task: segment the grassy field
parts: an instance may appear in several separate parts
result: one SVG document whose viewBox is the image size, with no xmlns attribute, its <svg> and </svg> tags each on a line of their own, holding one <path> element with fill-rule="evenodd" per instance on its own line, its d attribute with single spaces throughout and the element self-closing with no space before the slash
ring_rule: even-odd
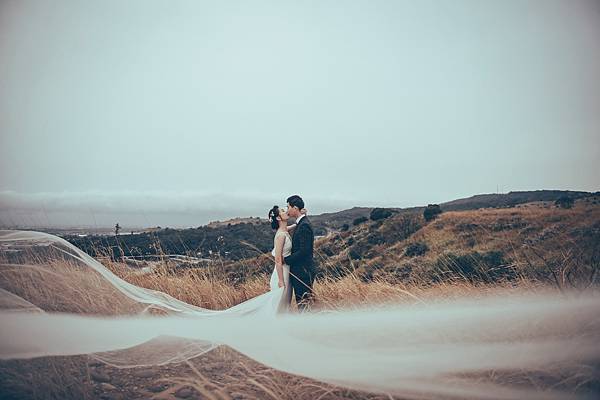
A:
<svg viewBox="0 0 600 400">
<path fill-rule="evenodd" d="M 530 203 L 513 208 L 447 212 L 428 224 L 419 216 L 400 215 L 386 220 L 367 223 L 346 232 L 341 232 L 317 240 L 315 258 L 319 265 L 319 274 L 314 286 L 317 307 L 334 308 L 369 303 L 412 301 L 433 297 L 456 297 L 503 288 L 525 288 L 529 290 L 552 287 L 559 291 L 569 289 L 584 290 L 596 285 L 600 271 L 600 205 L 593 198 L 578 200 L 572 209 L 559 209 L 548 203 Z M 261 255 L 241 261 L 217 263 L 200 269 L 181 268 L 169 261 L 159 264 L 152 273 L 141 274 L 123 264 L 106 259 L 105 265 L 118 276 L 138 286 L 158 290 L 191 304 L 212 309 L 225 309 L 267 291 L 273 264 L 271 255 Z M 360 247 L 359 257 L 352 257 L 354 247 Z M 418 251 L 411 253 L 408 249 L 416 247 Z"/>
<path fill-rule="evenodd" d="M 473 299 L 501 290 L 506 293 L 553 290 L 558 296 L 564 290 L 596 291 L 600 256 L 600 207 L 595 200 L 577 200 L 573 209 L 559 209 L 545 203 L 532 203 L 512 208 L 449 212 L 428 223 L 419 216 L 397 215 L 383 221 L 372 221 L 318 240 L 316 252 L 320 273 L 315 285 L 315 310 L 359 307 L 368 304 L 419 303 L 469 297 Z M 0 397 L 14 399 L 116 399 L 139 398 L 172 399 L 382 399 L 391 397 L 345 389 L 270 369 L 225 346 L 183 363 L 147 368 L 119 369 L 99 363 L 85 356 L 0 361 Z M 269 254 L 240 261 L 216 263 L 201 269 L 183 268 L 171 261 L 157 262 L 151 272 L 144 273 L 123 263 L 102 259 L 104 265 L 117 276 L 137 286 L 161 291 L 187 303 L 216 310 L 230 307 L 266 292 L 273 261 Z M 115 315 L 140 312 L 139 306 L 120 294 L 99 275 L 76 263 L 62 264 L 19 266 L 4 262 L 0 275 L 0 286 L 36 304 L 44 304 L 43 310 Z M 522 371 L 519 375 L 492 371 L 485 378 L 500 382 L 518 382 L 544 390 L 551 387 L 579 393 L 600 393 L 600 367 L 588 364 L 550 377 L 541 371 Z M 40 280 L 55 290 L 40 290 Z"/>
</svg>

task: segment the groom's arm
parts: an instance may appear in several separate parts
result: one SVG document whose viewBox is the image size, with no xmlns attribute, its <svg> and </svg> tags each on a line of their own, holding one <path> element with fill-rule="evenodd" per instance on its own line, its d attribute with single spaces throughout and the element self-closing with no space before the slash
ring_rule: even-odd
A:
<svg viewBox="0 0 600 400">
<path fill-rule="evenodd" d="M 290 255 L 284 258 L 285 263 L 288 265 L 296 265 L 300 261 L 309 257 L 310 255 L 310 243 L 312 240 L 312 236 L 310 230 L 306 225 L 301 224 L 297 229 L 299 230 L 295 234 L 297 238 L 297 246 L 298 250 L 294 252 Z"/>
</svg>

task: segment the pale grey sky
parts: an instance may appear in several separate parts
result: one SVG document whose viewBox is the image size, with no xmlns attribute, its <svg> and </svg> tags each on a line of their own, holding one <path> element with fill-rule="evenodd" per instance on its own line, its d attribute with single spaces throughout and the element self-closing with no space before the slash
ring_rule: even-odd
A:
<svg viewBox="0 0 600 400">
<path fill-rule="evenodd" d="M 597 1 L 286 1 L 98 1 L 0 0 L 0 224 L 113 224 L 195 226 L 217 218 L 248 215 L 263 216 L 273 204 L 283 204 L 288 194 L 301 193 L 311 212 L 333 211 L 354 205 L 413 206 L 495 191 L 546 189 L 599 190 L 600 184 L 600 7 Z"/>
</svg>

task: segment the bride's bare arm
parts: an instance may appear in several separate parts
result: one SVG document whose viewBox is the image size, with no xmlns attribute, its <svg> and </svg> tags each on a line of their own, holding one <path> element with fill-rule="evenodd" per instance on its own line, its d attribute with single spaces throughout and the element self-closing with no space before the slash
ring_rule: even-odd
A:
<svg viewBox="0 0 600 400">
<path fill-rule="evenodd" d="M 296 228 L 297 224 L 294 224 L 287 226 L 287 229 L 290 234 L 292 234 L 294 229 Z"/>
<path fill-rule="evenodd" d="M 285 239 L 285 235 L 280 235 L 276 238 L 275 245 L 275 259 L 276 269 L 280 285 L 279 286 L 281 287 L 284 281 L 283 266 L 283 247 Z"/>
</svg>

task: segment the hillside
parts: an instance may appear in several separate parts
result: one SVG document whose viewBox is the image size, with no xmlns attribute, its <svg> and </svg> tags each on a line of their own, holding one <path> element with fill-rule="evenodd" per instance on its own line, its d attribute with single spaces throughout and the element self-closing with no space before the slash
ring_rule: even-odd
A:
<svg viewBox="0 0 600 400">
<path fill-rule="evenodd" d="M 516 191 L 503 194 L 483 194 L 472 196 L 468 198 L 458 199 L 441 204 L 442 208 L 447 211 L 466 210 L 481 208 L 488 208 L 509 207 L 521 204 L 540 201 L 552 202 L 561 197 L 566 197 L 574 199 L 584 198 L 593 194 L 588 192 L 574 191 L 546 190 L 538 190 L 536 191 Z"/>
<path fill-rule="evenodd" d="M 258 217 L 247 217 L 245 218 L 239 217 L 235 218 L 232 218 L 228 220 L 222 221 L 213 221 L 206 225 L 206 227 L 213 228 L 225 227 L 234 225 L 243 224 L 247 224 L 245 223 L 256 225 L 260 225 L 263 223 L 267 222 L 267 219 L 262 219 Z"/>
<path fill-rule="evenodd" d="M 482 208 L 498 208 L 511 207 L 516 205 L 539 201 L 553 202 L 562 197 L 577 199 L 593 195 L 593 193 L 577 191 L 549 190 L 538 190 L 534 191 L 517 191 L 501 194 L 482 194 L 476 195 L 466 198 L 458 199 L 439 204 L 444 211 L 471 210 Z M 339 230 L 345 225 L 352 226 L 355 219 L 359 217 L 369 217 L 372 207 L 355 207 L 350 209 L 332 213 L 326 213 L 310 217 L 314 226 L 322 233 L 334 230 Z M 420 213 L 424 210 L 425 205 L 405 208 L 386 208 L 394 213 L 405 214 Z"/>
<path fill-rule="evenodd" d="M 235 218 L 227 221 L 215 221 L 206 226 L 188 229 L 175 229 L 167 228 L 139 234 L 122 234 L 117 237 L 94 235 L 83 237 L 76 235 L 63 235 L 68 240 L 93 256 L 108 255 L 115 259 L 124 255 L 130 257 L 145 257 L 166 254 L 176 254 L 191 257 L 236 261 L 249 258 L 270 251 L 272 244 L 273 231 L 267 221 L 259 218 Z M 549 190 L 514 192 L 503 194 L 483 194 L 440 204 L 443 211 L 462 210 L 475 210 L 482 208 L 514 207 L 516 205 L 539 201 L 552 202 L 561 197 L 567 197 L 577 199 L 593 196 L 593 193 Z M 368 218 L 373 208 L 365 207 L 356 207 L 337 212 L 309 216 L 317 236 L 327 235 L 349 229 L 353 230 L 355 220 L 360 217 Z M 388 232 L 384 229 L 378 235 L 386 235 L 385 239 L 370 236 L 368 246 L 358 240 L 359 244 L 353 246 L 352 254 L 363 254 L 361 249 L 370 247 L 380 241 L 393 241 L 403 236 L 393 231 Z M 407 215 L 420 216 L 425 207 L 412 207 L 410 208 L 388 208 L 395 216 L 395 220 Z"/>
<path fill-rule="evenodd" d="M 351 225 L 354 220 L 361 217 L 365 217 L 368 218 L 372 208 L 366 207 L 353 207 L 353 208 L 337 212 L 318 214 L 320 215 L 311 215 L 310 218 L 312 224 L 315 229 L 317 234 L 324 234 L 331 230 L 339 230 L 346 224 Z"/>
<path fill-rule="evenodd" d="M 137 234 L 122 234 L 118 236 L 106 236 L 94 235 L 83 237 L 69 235 L 64 238 L 94 257 L 107 255 L 114 259 L 122 256 L 135 257 L 143 257 L 178 254 L 196 258 L 203 258 L 237 260 L 254 256 L 268 251 L 272 248 L 273 238 L 273 230 L 265 220 L 253 220 L 255 221 L 230 224 L 216 224 L 189 229 L 174 229 L 168 228 Z"/>
<path fill-rule="evenodd" d="M 523 276 L 565 286 L 585 285 L 595 280 L 600 272 L 600 195 L 578 199 L 572 209 L 557 208 L 552 202 L 534 202 L 503 209 L 487 209 L 445 212 L 429 223 L 419 214 L 395 214 L 385 220 L 366 222 L 345 232 L 336 232 L 316 241 L 315 260 L 319 266 L 319 276 L 338 278 L 353 273 L 365 281 L 379 279 L 394 283 L 434 282 L 451 279 L 485 282 L 518 279 Z M 268 254 L 222 266 L 234 281 L 245 281 L 245 276 L 263 272 L 268 273 L 272 267 L 272 260 Z"/>
</svg>

